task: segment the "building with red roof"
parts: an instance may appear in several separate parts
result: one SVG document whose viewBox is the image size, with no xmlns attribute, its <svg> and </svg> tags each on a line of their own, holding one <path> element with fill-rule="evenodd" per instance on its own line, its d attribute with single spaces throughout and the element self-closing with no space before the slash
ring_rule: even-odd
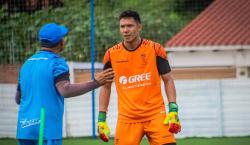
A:
<svg viewBox="0 0 250 145">
<path fill-rule="evenodd" d="M 186 79 L 187 78 L 248 78 L 250 74 L 249 72 L 250 68 L 250 0 L 215 0 L 213 3 L 171 39 L 166 43 L 165 47 L 169 54 L 169 60 L 177 74 L 179 73 L 178 78 L 185 78 L 180 76 L 186 74 Z M 187 77 L 189 73 L 190 77 Z"/>
</svg>

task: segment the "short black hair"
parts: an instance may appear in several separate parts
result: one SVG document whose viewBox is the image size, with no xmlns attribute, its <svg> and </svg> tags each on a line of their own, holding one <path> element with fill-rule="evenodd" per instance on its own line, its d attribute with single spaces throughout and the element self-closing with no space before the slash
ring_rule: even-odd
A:
<svg viewBox="0 0 250 145">
<path fill-rule="evenodd" d="M 123 18 L 127 18 L 131 17 L 136 21 L 139 23 L 141 23 L 141 20 L 139 15 L 137 11 L 131 10 L 126 10 L 124 11 L 120 14 L 119 19 L 120 20 Z"/>
<path fill-rule="evenodd" d="M 55 47 L 60 43 L 52 44 L 48 42 L 47 43 L 45 42 L 40 42 L 40 43 L 42 47 L 51 48 Z"/>
<path fill-rule="evenodd" d="M 42 47 L 51 48 L 52 49 L 59 45 L 61 42 L 62 44 L 63 39 L 61 39 L 58 43 L 52 44 L 49 42 L 51 41 L 43 40 L 43 42 L 40 41 L 41 48 Z"/>
</svg>

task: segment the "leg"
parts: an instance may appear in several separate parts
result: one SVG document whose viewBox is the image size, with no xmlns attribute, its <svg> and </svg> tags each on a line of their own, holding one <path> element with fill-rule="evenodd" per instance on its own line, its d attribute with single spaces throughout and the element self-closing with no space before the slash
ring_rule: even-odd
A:
<svg viewBox="0 0 250 145">
<path fill-rule="evenodd" d="M 148 122 L 145 122 L 144 127 L 144 131 L 145 131 L 150 143 L 150 145 L 176 145 L 176 141 L 174 135 L 168 131 L 168 126 L 163 124 L 164 119 L 166 114 L 157 114 L 157 118 L 156 116 L 155 119 L 154 119 Z"/>
<path fill-rule="evenodd" d="M 126 123 L 120 122 L 118 121 L 116 129 L 116 133 L 114 143 L 116 145 L 140 145 L 141 140 L 144 134 L 143 129 L 142 123 Z"/>
<path fill-rule="evenodd" d="M 53 140 L 44 140 L 43 145 L 62 145 L 62 139 L 55 139 Z"/>
</svg>

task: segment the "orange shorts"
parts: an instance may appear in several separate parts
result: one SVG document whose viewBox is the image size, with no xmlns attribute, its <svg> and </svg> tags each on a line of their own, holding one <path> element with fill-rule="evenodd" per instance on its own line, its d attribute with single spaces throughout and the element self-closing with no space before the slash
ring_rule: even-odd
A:
<svg viewBox="0 0 250 145">
<path fill-rule="evenodd" d="M 115 141 L 115 145 L 140 145 L 140 143 L 144 135 L 146 135 L 150 144 L 151 145 L 161 145 L 171 143 L 176 143 L 176 141 L 174 135 L 168 131 L 168 125 L 164 125 L 163 122 L 165 118 L 166 114 L 157 114 L 157 118 L 148 121 L 135 123 L 125 123 L 118 120 L 116 130 Z"/>
</svg>

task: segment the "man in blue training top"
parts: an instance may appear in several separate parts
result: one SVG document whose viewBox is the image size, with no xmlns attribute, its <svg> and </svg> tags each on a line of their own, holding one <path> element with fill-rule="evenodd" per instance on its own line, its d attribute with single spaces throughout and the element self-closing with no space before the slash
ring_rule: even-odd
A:
<svg viewBox="0 0 250 145">
<path fill-rule="evenodd" d="M 19 75 L 18 85 L 16 95 L 16 103 L 20 104 L 18 116 L 17 128 L 17 132 L 16 136 L 18 140 L 19 145 L 37 145 L 39 136 L 40 114 L 41 107 L 45 109 L 44 138 L 43 145 L 62 145 L 62 127 L 64 107 L 64 98 L 77 96 L 88 92 L 108 82 L 112 82 L 114 75 L 113 69 L 103 71 L 95 75 L 95 79 L 84 83 L 76 84 L 71 84 L 69 78 L 69 69 L 65 59 L 64 59 L 58 55 L 64 48 L 64 38 L 68 33 L 68 29 L 64 26 L 53 23 L 49 23 L 42 27 L 39 32 L 39 39 L 42 49 L 26 60 L 21 69 Z"/>
</svg>

